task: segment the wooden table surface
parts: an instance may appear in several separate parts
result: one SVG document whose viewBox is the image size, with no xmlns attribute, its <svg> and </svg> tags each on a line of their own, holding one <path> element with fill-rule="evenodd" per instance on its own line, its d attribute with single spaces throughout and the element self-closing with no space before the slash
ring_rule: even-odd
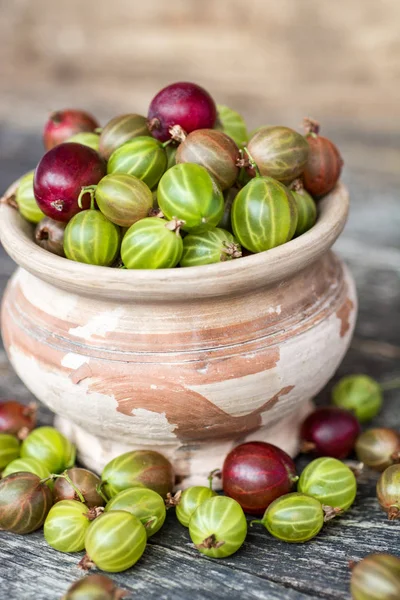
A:
<svg viewBox="0 0 400 600">
<path fill-rule="evenodd" d="M 186 529 L 179 525 L 171 510 L 162 530 L 151 539 L 143 557 L 136 566 L 127 572 L 113 576 L 114 580 L 132 592 L 132 598 L 180 600 L 211 598 L 272 600 L 349 599 L 349 559 L 358 560 L 370 553 L 378 551 L 400 555 L 400 522 L 388 522 L 375 497 L 376 473 L 366 472 L 361 476 L 356 503 L 344 516 L 328 524 L 317 538 L 303 545 L 291 545 L 279 542 L 258 527 L 250 529 L 246 542 L 238 553 L 220 562 L 201 557 L 191 543 Z M 400 375 L 400 201 L 397 169 L 400 163 L 398 135 L 387 136 L 373 130 L 367 132 L 338 125 L 333 132 L 347 163 L 343 178 L 351 190 L 352 207 L 349 223 L 336 248 L 349 264 L 356 279 L 360 303 L 358 324 L 352 345 L 335 378 L 347 373 L 363 372 L 384 381 Z M 2 532 L 0 536 L 0 599 L 52 600 L 60 598 L 70 584 L 83 574 L 76 568 L 81 555 L 58 553 L 46 545 L 41 531 L 23 537 Z M 18 176 L 34 167 L 42 152 L 39 136 L 0 124 L 0 185 L 1 191 Z M 0 395 L 28 402 L 33 398 L 13 372 L 2 349 L 0 353 Z M 400 428 L 400 391 L 386 392 L 384 408 L 373 424 Z M 0 284 L 2 291 L 15 265 L 1 250 L 0 259 Z M 39 419 L 43 423 L 51 423 L 52 415 L 42 406 Z M 328 402 L 330 385 L 321 394 L 318 401 Z M 306 463 L 302 457 L 298 462 L 299 469 Z"/>
</svg>

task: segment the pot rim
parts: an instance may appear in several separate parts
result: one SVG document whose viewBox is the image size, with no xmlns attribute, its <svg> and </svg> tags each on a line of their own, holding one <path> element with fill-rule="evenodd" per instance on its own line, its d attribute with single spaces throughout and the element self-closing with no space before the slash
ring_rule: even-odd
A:
<svg viewBox="0 0 400 600">
<path fill-rule="evenodd" d="M 316 224 L 306 233 L 282 245 L 267 251 L 222 263 L 186 268 L 151 270 L 130 270 L 90 265 L 69 260 L 53 254 L 36 245 L 33 239 L 33 226 L 22 218 L 16 210 L 7 204 L 5 199 L 14 193 L 18 186 L 18 180 L 10 186 L 1 200 L 0 211 L 0 239 L 9 256 L 24 269 L 40 279 L 65 291 L 96 298 L 132 302 L 144 300 L 157 302 L 190 300 L 237 295 L 274 285 L 293 276 L 317 260 L 330 249 L 342 231 L 346 222 L 349 208 L 349 195 L 346 187 L 340 181 L 334 189 L 318 203 L 319 214 Z"/>
</svg>

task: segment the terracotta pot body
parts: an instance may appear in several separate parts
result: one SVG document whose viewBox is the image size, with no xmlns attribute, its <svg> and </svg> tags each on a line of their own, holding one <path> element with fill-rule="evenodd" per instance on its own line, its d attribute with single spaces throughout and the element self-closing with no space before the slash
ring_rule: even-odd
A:
<svg viewBox="0 0 400 600">
<path fill-rule="evenodd" d="M 58 425 L 76 441 L 82 461 L 98 472 L 113 456 L 132 448 L 154 448 L 172 459 L 181 484 L 202 483 L 211 469 L 222 465 L 223 458 L 234 445 L 249 440 L 271 440 L 293 454 L 297 451 L 299 423 L 310 408 L 309 400 L 327 383 L 339 365 L 350 342 L 356 315 L 356 297 L 353 281 L 347 269 L 329 249 L 345 223 L 348 202 L 345 188 L 339 187 L 322 202 L 318 224 L 310 232 L 274 250 L 227 263 L 196 268 L 159 271 L 125 271 L 82 265 L 47 253 L 33 244 L 31 229 L 10 206 L 1 207 L 1 235 L 5 248 L 21 266 L 9 282 L 2 307 L 2 331 L 5 348 L 16 371 L 30 390 L 59 416 Z"/>
</svg>

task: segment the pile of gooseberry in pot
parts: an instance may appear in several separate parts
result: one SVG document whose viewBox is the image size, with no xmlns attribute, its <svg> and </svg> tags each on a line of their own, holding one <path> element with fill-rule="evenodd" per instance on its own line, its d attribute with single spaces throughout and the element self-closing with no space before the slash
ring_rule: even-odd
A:
<svg viewBox="0 0 400 600">
<path fill-rule="evenodd" d="M 317 221 L 317 201 L 334 188 L 339 178 L 343 162 L 336 145 L 319 134 L 319 123 L 305 118 L 305 135 L 285 126 L 261 126 L 249 135 L 242 116 L 227 106 L 217 105 L 208 92 L 196 84 L 180 81 L 162 89 L 151 101 L 147 117 L 135 113 L 116 116 L 101 128 L 95 118 L 81 110 L 62 110 L 52 114 L 45 126 L 43 139 L 46 151 L 35 170 L 22 176 L 16 193 L 6 200 L 18 209 L 23 217 L 36 225 L 35 242 L 47 251 L 82 263 L 128 269 L 155 269 L 198 266 L 234 260 L 246 255 L 267 251 L 307 232 Z"/>
<path fill-rule="evenodd" d="M 400 432 L 387 428 L 373 428 L 362 431 L 362 425 L 378 414 L 382 406 L 384 390 L 400 385 L 397 381 L 382 385 L 367 375 L 351 375 L 341 379 L 332 390 L 333 405 L 318 407 L 304 420 L 301 431 L 302 451 L 313 454 L 312 459 L 299 474 L 291 457 L 275 445 L 259 441 L 247 442 L 234 447 L 203 484 L 174 492 L 175 478 L 172 464 L 164 455 L 152 450 L 134 450 L 116 457 L 107 464 L 100 475 L 75 465 L 75 449 L 72 443 L 55 428 L 47 426 L 36 427 L 35 407 L 22 405 L 15 401 L 0 402 L 0 529 L 17 534 L 28 534 L 42 527 L 46 542 L 56 551 L 69 553 L 84 552 L 78 566 L 85 570 L 95 567 L 109 573 L 125 571 L 133 566 L 145 551 L 148 539 L 162 529 L 168 511 L 174 511 L 178 522 L 187 529 L 194 548 L 207 557 L 220 559 L 236 553 L 245 542 L 248 531 L 248 515 L 251 527 L 262 527 L 279 542 L 302 543 L 312 540 L 335 518 L 339 519 L 355 503 L 358 477 L 362 466 L 381 473 L 377 482 L 377 501 L 391 522 L 400 519 Z M 351 589 L 354 600 L 400 598 L 400 559 L 390 555 L 380 554 L 370 556 L 353 566 Z M 72 584 L 64 599 L 71 600 L 82 598 L 121 598 L 127 594 L 104 575 L 90 575 Z M 223 494 L 217 494 L 213 489 L 214 477 L 221 477 Z M 362 465 L 344 461 L 354 452 Z"/>
</svg>

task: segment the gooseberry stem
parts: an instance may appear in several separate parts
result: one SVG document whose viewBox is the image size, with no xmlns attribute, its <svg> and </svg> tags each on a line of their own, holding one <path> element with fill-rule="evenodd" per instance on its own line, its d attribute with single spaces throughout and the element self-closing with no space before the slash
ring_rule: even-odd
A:
<svg viewBox="0 0 400 600">
<path fill-rule="evenodd" d="M 173 140 L 172 138 L 166 141 L 161 144 L 161 147 L 164 148 L 171 144 Z"/>
<path fill-rule="evenodd" d="M 213 480 L 216 476 L 217 477 L 221 478 L 221 473 L 222 475 L 221 469 L 217 468 L 213 470 L 212 470 L 209 475 L 208 477 L 209 485 L 210 490 L 213 491 L 213 486 L 212 488 Z"/>
<path fill-rule="evenodd" d="M 96 185 L 92 185 L 90 186 L 85 186 L 81 188 L 81 191 L 78 197 L 77 203 L 80 208 L 83 209 L 82 199 L 85 194 L 89 192 L 91 198 L 90 203 L 90 209 L 94 209 L 95 207 L 95 191 L 97 186 Z"/>
<path fill-rule="evenodd" d="M 105 482 L 101 481 L 96 487 L 96 491 L 107 504 L 108 500 L 108 499 L 103 491 L 103 486 Z M 119 268 L 127 268 L 123 266 L 122 266 Z"/>
<path fill-rule="evenodd" d="M 53 481 L 54 479 L 61 478 L 65 479 L 71 486 L 74 490 L 79 499 L 82 503 L 85 503 L 85 499 L 83 495 L 77 486 L 73 483 L 71 479 L 68 475 L 66 471 L 62 474 L 52 474 L 48 477 L 42 480 L 41 479 L 41 483 L 45 483 L 50 480 Z"/>
<path fill-rule="evenodd" d="M 244 147 L 244 152 L 247 154 L 250 165 L 254 170 L 256 174 L 256 177 L 261 177 L 261 175 L 258 167 L 252 156 L 248 150 L 248 148 L 246 147 Z"/>
<path fill-rule="evenodd" d="M 254 520 L 250 521 L 250 525 L 252 528 L 253 524 L 262 524 L 263 526 L 263 521 L 261 520 Z"/>
<path fill-rule="evenodd" d="M 381 384 L 380 385 L 381 390 L 383 391 L 387 391 L 400 388 L 400 378 L 395 378 L 393 379 L 388 381 Z"/>
</svg>

